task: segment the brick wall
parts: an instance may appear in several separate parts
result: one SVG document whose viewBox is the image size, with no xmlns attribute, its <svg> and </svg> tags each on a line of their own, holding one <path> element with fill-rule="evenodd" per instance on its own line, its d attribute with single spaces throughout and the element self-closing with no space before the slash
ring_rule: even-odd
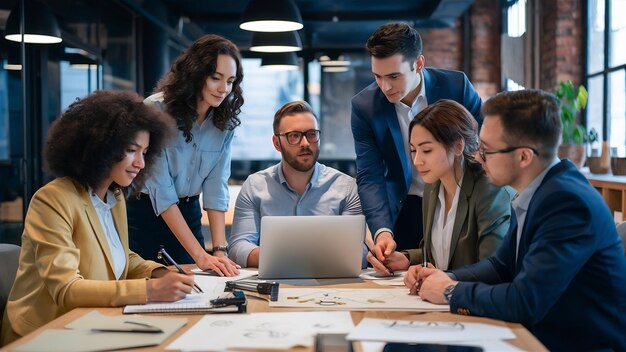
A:
<svg viewBox="0 0 626 352">
<path fill-rule="evenodd" d="M 455 70 L 462 70 L 463 66 L 463 37 L 462 28 L 459 21 L 454 26 L 447 28 L 425 29 L 418 29 L 422 38 L 423 44 L 423 55 L 425 56 L 426 66 Z"/>
<path fill-rule="evenodd" d="M 477 0 L 470 9 L 471 39 L 470 78 L 479 94 L 484 99 L 488 98 L 501 90 L 500 39 L 501 13 L 498 1 L 488 0 Z"/>
<path fill-rule="evenodd" d="M 582 0 L 540 0 L 539 2 L 541 17 L 541 31 L 539 47 L 540 52 L 539 73 L 539 88 L 553 92 L 558 81 L 571 80 L 576 84 L 580 83 L 583 72 L 582 67 L 584 58 Z M 470 9 L 470 69 L 467 74 L 481 97 L 485 99 L 501 90 L 501 42 L 500 38 L 501 18 L 500 2 L 491 0 L 476 0 Z M 451 27 L 432 29 L 418 28 L 422 37 L 427 66 L 458 70 L 463 70 L 464 63 L 463 50 L 463 31 L 462 18 Z"/>
<path fill-rule="evenodd" d="M 501 83 L 500 52 L 500 11 L 498 2 L 491 0 L 477 0 L 470 10 L 470 59 L 470 71 L 466 73 L 481 97 L 485 99 L 499 91 Z M 464 64 L 464 45 L 463 41 L 464 29 L 461 18 L 451 27 L 438 29 L 418 29 L 423 39 L 423 50 L 427 65 L 446 69 L 463 70 Z"/>
<path fill-rule="evenodd" d="M 582 1 L 578 0 L 545 0 L 540 2 L 543 26 L 541 39 L 540 88 L 552 91 L 559 81 L 571 80 L 578 85 L 581 81 L 584 56 L 583 39 L 583 32 Z"/>
</svg>

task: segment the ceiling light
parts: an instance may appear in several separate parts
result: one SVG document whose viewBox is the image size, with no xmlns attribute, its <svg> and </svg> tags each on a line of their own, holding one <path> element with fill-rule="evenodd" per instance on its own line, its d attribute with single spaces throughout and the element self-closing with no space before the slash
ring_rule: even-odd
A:
<svg viewBox="0 0 626 352">
<path fill-rule="evenodd" d="M 345 72 L 349 71 L 349 67 L 345 66 L 326 66 L 328 67 L 323 67 L 323 72 L 334 73 Z"/>
<path fill-rule="evenodd" d="M 275 70 L 297 70 L 300 68 L 297 55 L 293 52 L 288 52 L 286 53 L 268 53 L 263 55 L 262 58 L 261 67 L 268 69 Z"/>
<path fill-rule="evenodd" d="M 62 41 L 60 29 L 57 20 L 46 4 L 32 0 L 24 0 L 24 7 L 25 11 L 24 16 L 24 27 L 25 33 L 23 36 L 25 43 L 49 44 L 58 43 Z M 22 38 L 20 27 L 20 2 L 18 1 L 17 6 L 12 9 L 6 23 L 5 38 L 10 41 L 21 42 Z"/>
<path fill-rule="evenodd" d="M 10 44 L 7 50 L 7 57 L 5 62 L 2 67 L 6 70 L 21 70 L 22 68 L 20 49 L 17 44 Z"/>
<path fill-rule="evenodd" d="M 321 66 L 349 66 L 350 62 L 349 58 L 345 55 L 339 55 L 333 58 L 330 57 L 326 55 L 324 55 L 319 58 L 319 62 Z"/>
<path fill-rule="evenodd" d="M 303 21 L 299 10 L 292 0 L 250 0 L 243 13 L 242 19 L 239 27 L 244 30 L 260 32 L 279 32 L 299 30 L 303 28 Z"/>
<path fill-rule="evenodd" d="M 302 50 L 302 45 L 300 37 L 298 33 L 294 31 L 288 32 L 278 32 L 274 33 L 260 32 L 254 32 L 252 36 L 252 40 L 250 48 L 250 51 L 263 52 L 290 52 Z"/>
</svg>

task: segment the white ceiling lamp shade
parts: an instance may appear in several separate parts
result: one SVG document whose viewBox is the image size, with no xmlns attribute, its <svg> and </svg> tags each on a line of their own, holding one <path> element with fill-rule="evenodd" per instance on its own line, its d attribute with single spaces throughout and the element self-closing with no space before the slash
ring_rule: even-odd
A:
<svg viewBox="0 0 626 352">
<path fill-rule="evenodd" d="M 274 32 L 295 31 L 303 28 L 303 21 L 299 9 L 292 0 L 250 0 L 243 13 L 240 28 L 244 30 L 258 32 Z"/>
<path fill-rule="evenodd" d="M 259 52 L 275 53 L 282 52 L 287 52 L 302 51 L 302 43 L 299 34 L 293 30 L 289 32 L 254 32 L 252 36 L 252 40 L 250 48 L 250 51 Z"/>
<path fill-rule="evenodd" d="M 262 60 L 261 65 L 264 69 L 275 70 L 279 71 L 292 70 L 299 70 L 300 68 L 299 61 L 297 55 L 293 52 L 288 52 L 284 53 L 267 53 L 262 56 Z"/>
<path fill-rule="evenodd" d="M 319 62 L 321 66 L 348 66 L 350 65 L 350 61 L 348 56 L 346 55 L 340 55 L 333 57 L 331 57 L 327 55 L 324 55 L 319 58 Z"/>
<path fill-rule="evenodd" d="M 347 72 L 349 71 L 349 67 L 347 66 L 326 66 L 322 68 L 322 72 L 335 73 Z"/>
<path fill-rule="evenodd" d="M 5 32 L 5 38 L 10 41 L 21 42 L 23 37 L 24 43 L 45 44 L 51 44 L 58 43 L 62 41 L 60 28 L 56 18 L 47 5 L 35 0 L 24 0 L 24 30 L 25 32 L 22 36 L 20 25 L 21 16 L 20 11 L 20 2 L 18 1 L 16 6 L 11 11 L 7 20 Z"/>
</svg>

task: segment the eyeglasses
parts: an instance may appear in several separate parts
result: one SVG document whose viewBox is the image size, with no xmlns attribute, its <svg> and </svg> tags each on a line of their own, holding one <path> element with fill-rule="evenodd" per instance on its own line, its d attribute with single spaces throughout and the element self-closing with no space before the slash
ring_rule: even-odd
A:
<svg viewBox="0 0 626 352">
<path fill-rule="evenodd" d="M 283 133 L 276 134 L 277 136 L 281 136 L 286 137 L 288 144 L 292 145 L 296 145 L 300 143 L 304 135 L 309 143 L 314 143 L 319 141 L 320 135 L 320 130 L 314 129 L 304 131 L 291 131 Z"/>
<path fill-rule="evenodd" d="M 478 152 L 481 158 L 485 163 L 486 161 L 486 156 L 492 154 L 505 153 L 509 153 L 522 148 L 527 148 L 533 151 L 534 154 L 539 155 L 538 151 L 532 147 L 526 146 L 518 146 L 514 147 L 510 147 L 503 149 L 492 151 L 486 151 L 484 148 L 480 147 L 478 148 Z"/>
</svg>

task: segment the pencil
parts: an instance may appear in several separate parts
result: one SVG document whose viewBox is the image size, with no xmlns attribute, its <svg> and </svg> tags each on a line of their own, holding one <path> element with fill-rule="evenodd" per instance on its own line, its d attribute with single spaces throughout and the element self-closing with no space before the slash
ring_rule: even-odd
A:
<svg viewBox="0 0 626 352">
<path fill-rule="evenodd" d="M 165 250 L 163 246 L 162 245 L 158 253 L 159 254 L 161 254 L 163 259 L 170 265 L 174 265 L 179 272 L 179 273 L 187 275 L 187 274 Z M 194 288 L 197 292 L 201 293 L 205 293 L 203 291 L 198 285 L 194 283 Z"/>
</svg>

